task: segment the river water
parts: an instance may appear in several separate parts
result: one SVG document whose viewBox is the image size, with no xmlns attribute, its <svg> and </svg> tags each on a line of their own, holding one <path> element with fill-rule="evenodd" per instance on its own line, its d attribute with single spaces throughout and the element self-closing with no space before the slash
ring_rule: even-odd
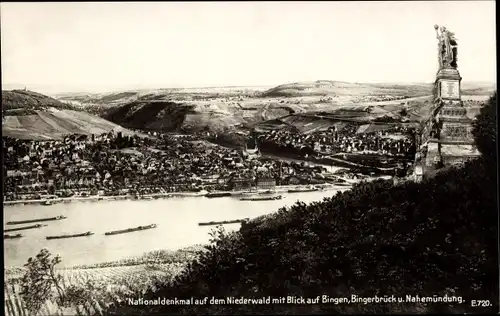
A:
<svg viewBox="0 0 500 316">
<path fill-rule="evenodd" d="M 15 266 L 24 264 L 28 258 L 36 255 L 44 247 L 54 254 L 59 254 L 62 258 L 61 266 L 69 266 L 111 261 L 138 255 L 154 250 L 169 249 L 173 250 L 197 244 L 209 243 L 209 233 L 215 226 L 198 226 L 198 222 L 221 221 L 255 217 L 277 211 L 280 207 L 293 205 L 296 201 L 313 202 L 335 194 L 335 190 L 284 194 L 282 200 L 262 201 L 244 201 L 231 197 L 216 198 L 196 197 L 188 197 L 151 200 L 137 200 L 59 203 L 50 206 L 36 205 L 26 205 L 4 206 L 4 227 L 9 228 L 18 226 L 5 225 L 8 221 L 32 219 L 65 215 L 68 219 L 46 222 L 48 226 L 40 228 L 9 233 L 10 234 L 22 233 L 24 238 L 4 240 L 4 248 L 5 266 Z M 109 236 L 103 234 L 109 231 L 129 228 L 156 223 L 158 228 L 138 232 Z M 64 239 L 46 240 L 45 236 L 80 233 L 94 231 L 94 236 Z M 239 229 L 241 224 L 223 225 L 227 231 Z M 339 187 L 338 191 L 347 189 Z"/>
</svg>

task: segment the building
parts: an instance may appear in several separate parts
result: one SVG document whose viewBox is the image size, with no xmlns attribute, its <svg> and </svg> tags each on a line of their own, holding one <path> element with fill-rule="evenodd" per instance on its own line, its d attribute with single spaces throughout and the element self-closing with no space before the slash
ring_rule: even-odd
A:
<svg viewBox="0 0 500 316">
<path fill-rule="evenodd" d="M 244 190 L 248 190 L 252 188 L 253 183 L 252 179 L 246 177 L 242 177 L 234 175 L 230 177 L 226 183 L 226 184 L 230 190 L 239 191 Z"/>
<path fill-rule="evenodd" d="M 256 183 L 257 189 L 266 190 L 274 190 L 276 186 L 276 181 L 274 178 L 270 177 L 259 177 Z"/>
</svg>

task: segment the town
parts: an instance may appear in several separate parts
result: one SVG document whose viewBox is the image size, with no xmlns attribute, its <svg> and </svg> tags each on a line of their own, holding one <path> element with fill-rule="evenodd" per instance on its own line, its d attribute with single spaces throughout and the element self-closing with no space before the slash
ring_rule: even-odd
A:
<svg viewBox="0 0 500 316">
<path fill-rule="evenodd" d="M 162 193 L 239 190 L 260 189 L 272 189 L 277 185 L 300 185 L 344 182 L 342 178 L 331 174 L 324 166 L 293 161 L 286 161 L 260 155 L 260 149 L 237 150 L 211 144 L 198 135 L 155 134 L 144 137 L 135 136 L 123 136 L 121 132 L 112 132 L 101 135 L 68 135 L 62 140 L 51 140 L 43 141 L 3 138 L 5 190 L 5 201 L 42 199 L 47 196 L 65 197 L 102 195 L 106 196 L 158 194 Z M 256 146 L 283 154 L 294 151 L 303 160 L 310 156 L 320 159 L 339 153 L 374 154 L 383 157 L 395 157 L 411 161 L 415 155 L 414 130 L 398 127 L 391 130 L 356 133 L 356 126 L 350 125 L 337 131 L 334 127 L 307 135 L 288 130 L 272 131 L 267 133 L 255 134 L 250 138 Z"/>
<path fill-rule="evenodd" d="M 242 151 L 226 148 L 208 143 L 191 135 L 166 135 L 142 137 L 136 136 L 122 136 L 121 132 L 115 133 L 111 132 L 103 135 L 70 135 L 61 140 L 36 141 L 3 137 L 5 190 L 5 201 L 22 200 L 36 200 L 51 195 L 62 197 L 100 195 L 108 196 L 134 194 L 141 195 L 159 193 L 182 192 L 198 192 L 202 190 L 240 190 L 255 187 L 262 189 L 273 189 L 276 185 L 303 184 L 318 184 L 327 182 L 326 168 L 302 163 L 283 161 L 262 157 L 255 159 Z"/>
<path fill-rule="evenodd" d="M 411 129 L 397 125 L 389 129 L 370 131 L 364 131 L 356 125 L 351 124 L 337 130 L 335 126 L 329 127 L 325 132 L 316 132 L 308 135 L 287 129 L 276 131 L 276 130 L 258 135 L 258 139 L 267 147 L 276 147 L 280 150 L 284 150 L 288 149 L 293 152 L 300 153 L 304 156 L 317 155 L 325 156 L 340 153 L 371 153 L 399 157 L 404 157 L 411 160 L 415 154 L 415 129 Z"/>
</svg>

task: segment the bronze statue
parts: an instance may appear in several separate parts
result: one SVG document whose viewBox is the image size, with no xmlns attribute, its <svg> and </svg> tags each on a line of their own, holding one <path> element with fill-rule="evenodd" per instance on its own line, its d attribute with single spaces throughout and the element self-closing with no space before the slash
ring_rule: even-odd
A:
<svg viewBox="0 0 500 316">
<path fill-rule="evenodd" d="M 438 41 L 438 47 L 440 68 L 450 68 L 457 69 L 457 41 L 454 34 L 446 29 L 444 26 L 440 27 L 437 25 L 434 26 Z"/>
</svg>

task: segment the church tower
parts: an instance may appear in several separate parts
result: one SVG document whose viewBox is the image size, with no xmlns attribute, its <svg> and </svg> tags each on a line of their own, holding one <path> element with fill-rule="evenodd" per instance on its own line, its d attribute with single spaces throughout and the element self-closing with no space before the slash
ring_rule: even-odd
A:
<svg viewBox="0 0 500 316">
<path fill-rule="evenodd" d="M 248 147 L 248 140 L 245 144 L 245 148 L 242 155 L 248 159 L 255 159 L 259 157 L 260 155 L 260 151 L 258 146 L 257 139 L 254 135 L 251 139 L 253 144 L 254 148 L 250 149 Z"/>
</svg>

